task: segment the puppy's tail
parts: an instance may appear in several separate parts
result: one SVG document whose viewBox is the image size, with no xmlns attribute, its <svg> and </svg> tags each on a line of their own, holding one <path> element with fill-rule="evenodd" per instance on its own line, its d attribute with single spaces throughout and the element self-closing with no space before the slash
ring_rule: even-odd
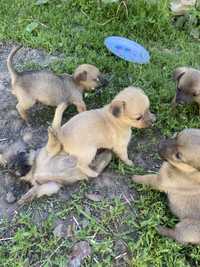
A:
<svg viewBox="0 0 200 267">
<path fill-rule="evenodd" d="M 17 72 L 14 67 L 12 63 L 13 59 L 14 56 L 17 52 L 22 46 L 21 44 L 20 46 L 14 47 L 10 53 L 7 59 L 7 65 L 9 72 L 11 76 L 11 79 L 14 80 L 16 79 L 18 73 Z"/>
<path fill-rule="evenodd" d="M 63 114 L 66 108 L 67 108 L 67 104 L 63 102 L 64 103 L 59 104 L 56 109 L 54 117 L 52 124 L 52 128 L 55 130 L 59 130 L 61 127 L 62 120 Z"/>
</svg>

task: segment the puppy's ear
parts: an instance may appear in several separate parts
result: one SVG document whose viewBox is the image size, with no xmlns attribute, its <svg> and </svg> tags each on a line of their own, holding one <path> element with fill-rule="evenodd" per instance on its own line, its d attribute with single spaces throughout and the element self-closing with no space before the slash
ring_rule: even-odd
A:
<svg viewBox="0 0 200 267">
<path fill-rule="evenodd" d="M 78 83 L 82 81 L 86 81 L 87 79 L 87 71 L 83 71 L 81 72 L 76 75 L 75 76 L 74 78 L 77 83 L 78 81 Z"/>
<path fill-rule="evenodd" d="M 58 153 L 59 153 L 62 147 L 62 146 L 57 136 L 57 134 L 55 130 L 53 130 L 50 126 L 48 129 L 48 141 L 46 147 L 47 151 L 50 155 L 54 156 Z"/>
<path fill-rule="evenodd" d="M 113 116 L 117 117 L 118 119 L 124 112 L 126 104 L 125 101 L 113 101 L 110 105 L 109 109 Z"/>
<path fill-rule="evenodd" d="M 179 81 L 182 76 L 186 73 L 187 69 L 186 67 L 178 67 L 180 68 L 176 68 L 173 73 L 173 80 L 178 81 Z"/>
</svg>

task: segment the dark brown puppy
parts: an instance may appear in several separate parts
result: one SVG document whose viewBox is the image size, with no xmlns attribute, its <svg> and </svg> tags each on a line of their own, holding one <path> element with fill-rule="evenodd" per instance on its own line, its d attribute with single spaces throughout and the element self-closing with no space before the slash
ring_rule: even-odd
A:
<svg viewBox="0 0 200 267">
<path fill-rule="evenodd" d="M 185 243 L 200 244 L 200 130 L 196 129 L 185 129 L 174 137 L 160 143 L 159 152 L 161 156 L 165 161 L 161 167 L 158 175 L 133 176 L 133 181 L 137 183 L 148 185 L 155 189 L 166 193 L 168 197 L 170 209 L 181 221 L 176 225 L 175 229 L 171 229 L 164 227 L 159 227 L 158 232 L 165 236 L 171 237 L 181 243 Z"/>
<path fill-rule="evenodd" d="M 174 71 L 173 76 L 174 79 L 177 83 L 176 95 L 173 100 L 173 105 L 179 104 L 195 102 L 200 106 L 200 71 L 192 68 L 185 67 L 181 67 L 179 68 L 178 68 Z"/>
<path fill-rule="evenodd" d="M 22 47 L 20 46 L 13 49 L 8 57 L 7 62 L 8 69 L 11 75 L 12 93 L 17 97 L 18 103 L 16 107 L 22 119 L 27 120 L 27 110 L 31 108 L 36 102 L 40 102 L 46 105 L 53 106 L 57 107 L 62 102 L 66 103 L 66 106 L 70 104 L 74 104 L 77 108 L 78 112 L 86 111 L 86 106 L 83 100 L 83 92 L 86 91 L 93 90 L 98 87 L 106 84 L 106 80 L 105 80 L 100 72 L 95 66 L 87 64 L 80 65 L 75 71 L 72 75 L 66 74 L 58 76 L 51 72 L 46 70 L 36 71 L 25 71 L 20 73 L 16 71 L 12 64 L 12 60 L 17 51 Z"/>
</svg>

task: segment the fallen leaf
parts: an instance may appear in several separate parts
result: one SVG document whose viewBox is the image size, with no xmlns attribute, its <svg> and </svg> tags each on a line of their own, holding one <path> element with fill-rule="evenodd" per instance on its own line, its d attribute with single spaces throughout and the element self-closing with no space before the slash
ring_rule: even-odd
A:
<svg viewBox="0 0 200 267">
<path fill-rule="evenodd" d="M 39 23 L 35 21 L 36 22 L 33 22 L 27 25 L 25 29 L 27 32 L 31 33 L 32 32 L 38 27 Z"/>
<path fill-rule="evenodd" d="M 81 241 L 77 243 L 76 243 L 73 248 L 70 257 L 68 265 L 68 267 L 79 267 L 81 266 L 81 262 L 87 257 L 91 255 L 91 248 L 88 242 L 86 241 Z"/>
</svg>

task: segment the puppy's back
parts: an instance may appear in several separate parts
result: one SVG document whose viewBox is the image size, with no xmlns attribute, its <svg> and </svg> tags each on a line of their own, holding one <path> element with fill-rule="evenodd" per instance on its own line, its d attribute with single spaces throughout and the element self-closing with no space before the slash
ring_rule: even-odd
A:
<svg viewBox="0 0 200 267">
<path fill-rule="evenodd" d="M 103 140 L 106 139 L 106 135 L 108 140 L 109 137 L 108 134 L 108 126 L 105 119 L 104 118 L 103 114 L 102 109 L 95 109 L 97 110 L 92 110 L 83 112 L 77 115 L 70 119 L 67 123 L 62 126 L 61 131 L 61 136 L 62 142 L 67 145 L 66 146 L 70 147 L 77 146 L 86 146 L 91 145 L 99 146 L 103 145 Z"/>
</svg>

